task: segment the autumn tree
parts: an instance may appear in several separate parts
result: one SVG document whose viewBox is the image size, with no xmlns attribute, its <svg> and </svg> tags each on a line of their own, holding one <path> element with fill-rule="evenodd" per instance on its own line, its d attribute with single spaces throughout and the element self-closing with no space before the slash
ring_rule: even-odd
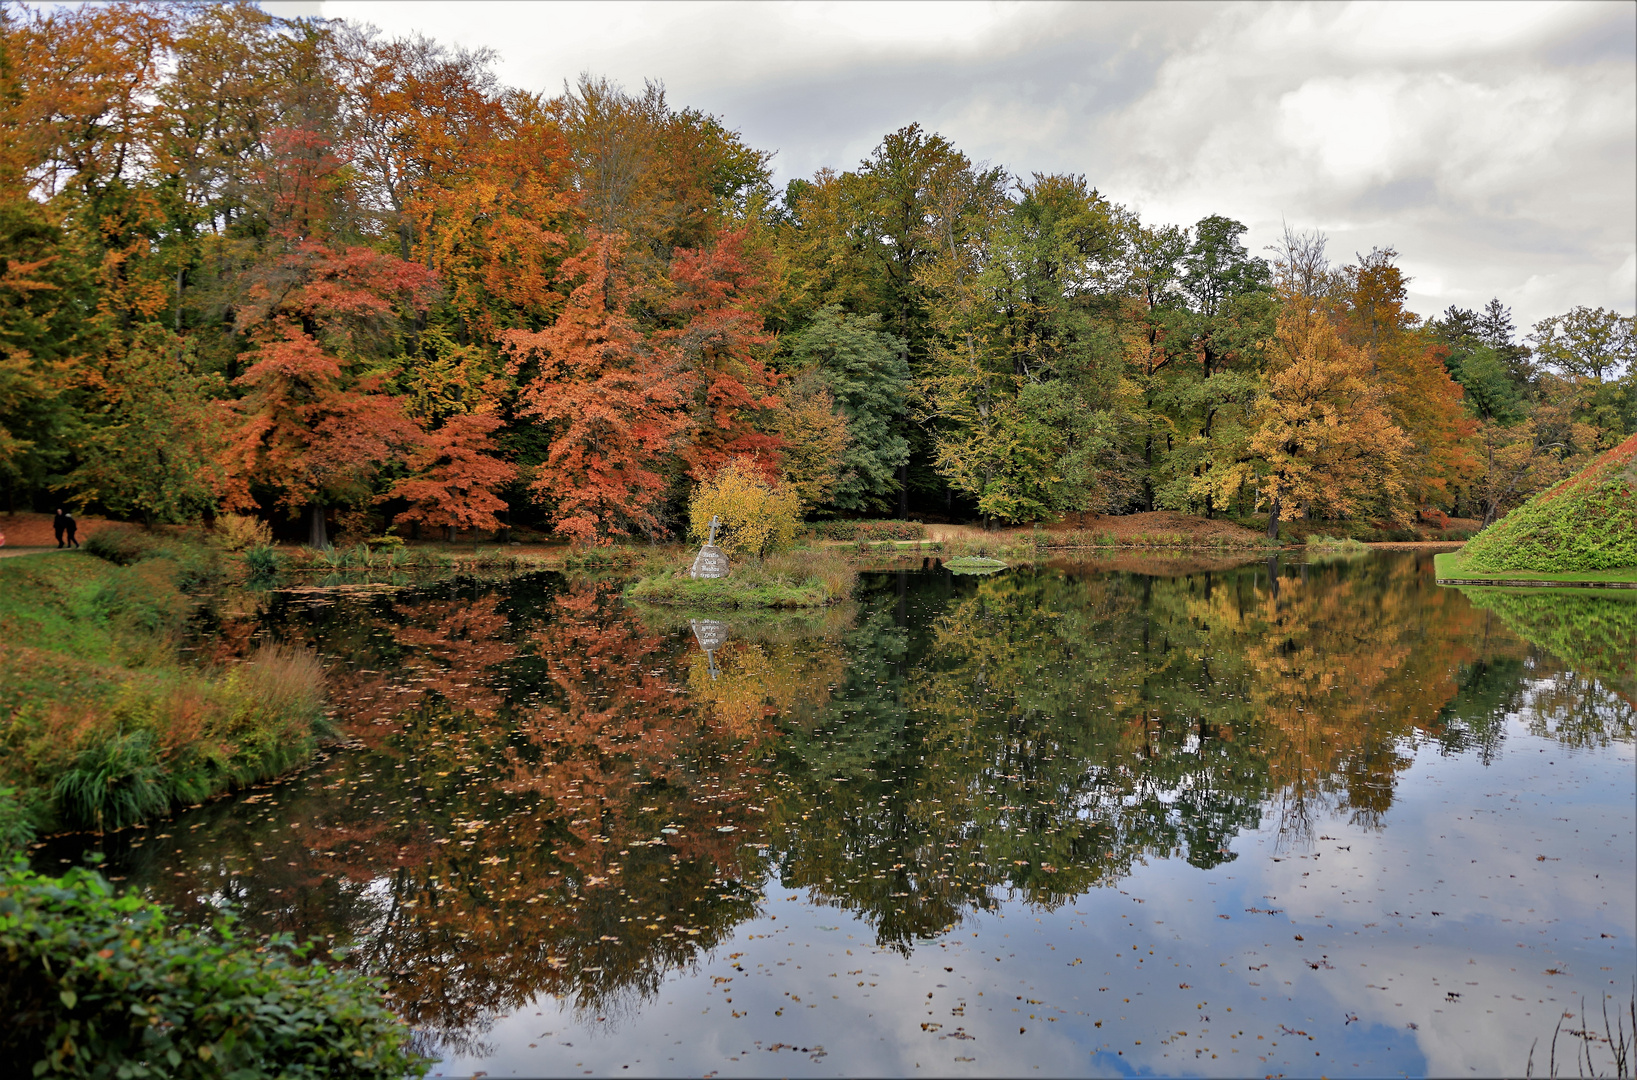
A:
<svg viewBox="0 0 1637 1080">
<path fill-rule="evenodd" d="M 1462 387 L 1450 378 L 1435 338 L 1421 327 L 1419 318 L 1405 309 L 1408 280 L 1396 264 L 1397 252 L 1389 248 L 1374 250 L 1337 274 L 1329 296 L 1345 341 L 1365 351 L 1371 362 L 1370 379 L 1383 390 L 1391 419 L 1406 435 L 1414 452 L 1404 461 L 1403 478 L 1409 498 L 1419 503 L 1433 502 L 1447 506 L 1475 463 L 1465 443 L 1475 427 L 1461 406 Z"/>
<path fill-rule="evenodd" d="M 339 361 L 325 352 L 313 338 L 292 325 L 278 337 L 269 336 L 242 358 L 248 367 L 235 382 L 246 394 L 236 405 L 237 429 L 223 457 L 233 476 L 225 500 L 230 509 L 253 508 L 255 487 L 270 491 L 278 508 L 306 511 L 310 546 L 328 547 L 325 509 L 334 504 L 364 505 L 372 500 L 374 479 L 382 467 L 419 443 L 420 433 L 393 397 L 380 393 L 376 377 L 348 380 Z"/>
<path fill-rule="evenodd" d="M 808 368 L 785 381 L 780 390 L 781 406 L 775 413 L 778 434 L 782 441 L 782 478 L 799 496 L 804 513 L 820 510 L 830 504 L 844 473 L 846 456 L 852 444 L 847 419 L 838 409 L 830 387 L 816 368 Z"/>
<path fill-rule="evenodd" d="M 497 514 L 508 506 L 495 492 L 516 478 L 516 467 L 498 458 L 493 436 L 501 418 L 491 411 L 452 415 L 441 427 L 427 433 L 409 453 L 407 464 L 412 476 L 395 484 L 388 495 L 410 501 L 410 508 L 396 516 L 395 521 L 401 524 L 440 526 L 447 529 L 451 540 L 456 529 L 499 529 Z"/>
<path fill-rule="evenodd" d="M 511 330 L 500 333 L 512 370 L 521 381 L 518 413 L 541 421 L 549 430 L 549 448 L 536 470 L 530 489 L 548 506 L 555 529 L 577 543 L 606 543 L 636 531 L 652 536 L 666 532 L 664 496 L 668 484 L 663 469 L 689 427 L 687 381 L 670 350 L 655 349 L 644 340 L 624 308 L 628 297 L 615 267 L 620 244 L 614 237 L 594 236 L 591 247 L 564 262 L 564 272 L 575 284 L 556 323 L 539 331 Z"/>
<path fill-rule="evenodd" d="M 1286 289 L 1271 352 L 1265 393 L 1255 404 L 1244 444 L 1220 455 L 1213 469 L 1201 477 L 1200 488 L 1213 487 L 1223 498 L 1232 498 L 1244 486 L 1253 487 L 1269 509 L 1268 536 L 1276 536 L 1279 521 L 1307 513 L 1348 518 L 1368 511 L 1396 518 L 1404 513 L 1405 488 L 1402 474 L 1410 441 L 1392 421 L 1384 389 L 1372 379 L 1368 353 L 1343 341 L 1335 325 L 1314 302 Z"/>
<path fill-rule="evenodd" d="M 136 517 L 148 524 L 187 522 L 214 505 L 225 480 L 217 456 L 227 420 L 214 400 L 221 396 L 220 376 L 200 371 L 188 343 L 161 327 L 149 323 L 115 354 L 100 360 L 95 369 L 101 406 L 89 412 L 78 450 L 79 462 L 62 483 L 79 501 L 95 503 L 122 517 Z"/>
<path fill-rule="evenodd" d="M 743 231 L 723 234 L 709 250 L 678 249 L 668 273 L 672 292 L 668 305 L 673 326 L 653 335 L 654 344 L 672 355 L 675 368 L 687 377 L 692 435 L 682 454 L 689 473 L 696 480 L 712 474 L 730 459 L 748 456 L 762 459 L 764 471 L 776 476 L 781 443 L 777 434 L 763 429 L 769 425 L 767 415 L 779 402 L 772 392 L 778 376 L 764 362 L 773 340 L 764 331 L 756 306 L 761 283 L 745 258 Z"/>
</svg>

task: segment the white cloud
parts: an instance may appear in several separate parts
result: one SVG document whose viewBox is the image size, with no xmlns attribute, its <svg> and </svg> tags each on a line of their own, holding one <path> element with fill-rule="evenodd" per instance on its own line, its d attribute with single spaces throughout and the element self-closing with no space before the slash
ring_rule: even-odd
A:
<svg viewBox="0 0 1637 1080">
<path fill-rule="evenodd" d="M 1514 307 L 1519 326 L 1580 303 L 1634 310 L 1637 240 L 1637 9 L 1627 4 L 996 4 L 984 3 L 404 4 L 325 2 L 323 13 L 500 52 L 499 75 L 509 84 L 550 92 L 587 70 L 638 87 L 647 77 L 665 82 L 673 101 L 715 112 L 757 146 L 776 150 L 780 181 L 826 166 L 851 167 L 886 133 L 915 119 L 949 137 L 974 157 L 1025 175 L 1032 171 L 1075 171 L 1153 220 L 1187 223 L 1214 212 L 1244 220 L 1253 246 L 1272 242 L 1283 222 L 1328 230 L 1338 257 L 1392 244 L 1413 276 L 1411 305 L 1426 315 L 1499 296 Z"/>
</svg>

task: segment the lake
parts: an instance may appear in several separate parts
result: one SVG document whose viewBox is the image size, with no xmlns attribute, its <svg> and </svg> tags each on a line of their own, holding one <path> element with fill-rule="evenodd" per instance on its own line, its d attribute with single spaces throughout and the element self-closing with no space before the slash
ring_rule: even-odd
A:
<svg viewBox="0 0 1637 1080">
<path fill-rule="evenodd" d="M 321 937 L 384 981 L 439 1075 L 1460 1075 L 1545 1073 L 1555 1029 L 1560 1072 L 1580 1053 L 1612 1070 L 1603 1014 L 1626 1017 L 1637 985 L 1637 768 L 1633 748 L 1636 597 L 1555 593 L 1524 599 L 1437 587 L 1424 552 L 1384 552 L 1336 562 L 1129 559 L 956 575 L 938 567 L 864 575 L 856 601 L 818 614 L 697 619 L 625 605 L 617 582 L 539 573 L 508 580 L 294 589 L 226 599 L 199 623 L 196 651 L 228 660 L 263 640 L 307 644 L 329 660 L 336 724 L 351 740 L 290 782 L 250 790 L 101 842 L 111 874 L 196 918 L 231 903 L 254 930 Z M 78 858 L 86 841 L 61 837 L 36 855 L 41 870 Z"/>
</svg>

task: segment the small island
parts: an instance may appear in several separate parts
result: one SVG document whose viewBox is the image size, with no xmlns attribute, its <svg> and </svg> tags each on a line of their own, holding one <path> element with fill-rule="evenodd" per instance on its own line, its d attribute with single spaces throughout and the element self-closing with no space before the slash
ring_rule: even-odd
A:
<svg viewBox="0 0 1637 1080">
<path fill-rule="evenodd" d="M 1438 584 L 1543 588 L 1637 588 L 1637 435 L 1598 456 L 1588 467 L 1537 495 L 1456 551 L 1437 555 L 1435 561 Z"/>
</svg>

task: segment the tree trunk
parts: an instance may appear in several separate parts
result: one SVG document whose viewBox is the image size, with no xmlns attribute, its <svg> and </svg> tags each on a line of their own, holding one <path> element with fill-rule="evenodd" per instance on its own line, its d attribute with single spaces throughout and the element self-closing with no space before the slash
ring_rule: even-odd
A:
<svg viewBox="0 0 1637 1080">
<path fill-rule="evenodd" d="M 1280 511 L 1280 498 L 1276 489 L 1270 501 L 1268 531 L 1267 535 L 1269 540 L 1277 540 Z"/>
<path fill-rule="evenodd" d="M 308 546 L 320 550 L 330 548 L 330 543 L 327 536 L 325 517 L 325 507 L 320 503 L 315 501 L 308 504 L 309 529 L 309 537 Z"/>
<path fill-rule="evenodd" d="M 899 516 L 901 520 L 908 518 L 908 487 L 907 462 L 900 465 L 898 471 L 898 477 L 900 485 L 899 508 Z"/>
</svg>

